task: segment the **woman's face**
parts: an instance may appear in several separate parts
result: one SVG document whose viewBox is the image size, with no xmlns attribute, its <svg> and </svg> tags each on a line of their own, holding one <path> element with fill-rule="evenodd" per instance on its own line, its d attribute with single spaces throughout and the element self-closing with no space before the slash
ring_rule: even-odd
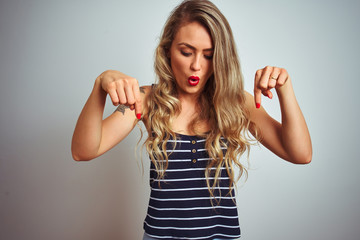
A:
<svg viewBox="0 0 360 240">
<path fill-rule="evenodd" d="M 197 22 L 192 22 L 181 26 L 176 34 L 171 46 L 169 54 L 170 54 L 171 67 L 176 80 L 178 92 L 179 96 L 189 95 L 199 95 L 204 89 L 205 85 L 209 78 L 213 73 L 212 59 L 214 50 L 211 37 L 206 28 Z"/>
</svg>

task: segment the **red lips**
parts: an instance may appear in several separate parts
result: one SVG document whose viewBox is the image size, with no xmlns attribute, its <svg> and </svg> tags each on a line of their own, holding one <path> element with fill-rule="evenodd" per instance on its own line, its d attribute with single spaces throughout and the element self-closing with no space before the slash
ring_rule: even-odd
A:
<svg viewBox="0 0 360 240">
<path fill-rule="evenodd" d="M 196 86 L 199 82 L 200 78 L 197 76 L 190 76 L 188 79 L 188 83 L 192 86 Z"/>
</svg>

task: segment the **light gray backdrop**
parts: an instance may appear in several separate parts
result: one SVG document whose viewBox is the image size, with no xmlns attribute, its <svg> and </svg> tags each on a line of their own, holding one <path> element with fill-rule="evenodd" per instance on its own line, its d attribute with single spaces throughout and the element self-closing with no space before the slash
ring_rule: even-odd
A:
<svg viewBox="0 0 360 240">
<path fill-rule="evenodd" d="M 98 159 L 88 162 L 76 162 L 72 160 L 70 150 L 72 133 L 78 116 L 92 88 L 95 78 L 105 69 L 116 69 L 137 78 L 142 86 L 153 83 L 153 53 L 162 27 L 169 13 L 179 1 L 171 0 L 136 1 L 87 1 L 3 0 L 0 4 L 0 127 L 0 240 L 37 240 L 41 239 L 66 240 L 136 240 L 142 237 L 142 222 L 145 216 L 149 193 L 148 184 L 148 161 L 144 155 L 145 175 L 141 175 L 134 152 L 140 134 L 136 128 L 125 141 Z M 279 240 L 326 239 L 360 240 L 359 138 L 359 58 L 360 54 L 359 15 L 360 1 L 293 1 L 277 0 L 271 1 L 219 0 L 214 1 L 228 19 L 233 29 L 240 56 L 247 90 L 251 92 L 255 70 L 269 64 L 286 68 L 291 75 L 298 99 L 308 123 L 312 138 L 314 151 L 313 162 L 305 166 L 296 166 L 281 160 L 263 148 L 254 147 L 251 153 L 251 170 L 248 182 L 239 184 L 238 199 L 242 239 L 252 240 L 275 239 Z M 264 107 L 278 120 L 280 116 L 277 100 L 264 100 Z M 105 115 L 109 115 L 115 108 L 108 103 Z"/>
</svg>

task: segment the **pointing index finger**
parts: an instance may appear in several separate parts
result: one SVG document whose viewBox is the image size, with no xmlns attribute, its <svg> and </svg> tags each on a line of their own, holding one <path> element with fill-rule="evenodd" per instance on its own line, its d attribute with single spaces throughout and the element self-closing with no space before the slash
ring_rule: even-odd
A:
<svg viewBox="0 0 360 240">
<path fill-rule="evenodd" d="M 254 97 L 256 108 L 260 108 L 261 104 L 261 97 L 262 93 L 260 89 L 256 89 L 255 91 L 254 89 Z"/>
<path fill-rule="evenodd" d="M 134 86 L 134 90 L 135 100 L 135 113 L 138 120 L 140 120 L 142 116 L 142 99 L 140 93 L 144 93 L 144 89 L 142 87 Z"/>
<path fill-rule="evenodd" d="M 259 82 L 261 78 L 262 72 L 261 68 L 260 70 L 257 71 L 255 75 L 254 86 L 254 97 L 256 108 L 260 108 L 261 104 L 261 96 L 262 92 L 260 88 L 259 87 Z"/>
</svg>

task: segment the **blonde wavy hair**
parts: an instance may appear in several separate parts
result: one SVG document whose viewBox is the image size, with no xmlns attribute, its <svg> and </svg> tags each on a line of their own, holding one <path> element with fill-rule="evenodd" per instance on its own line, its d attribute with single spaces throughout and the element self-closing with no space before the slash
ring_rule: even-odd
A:
<svg viewBox="0 0 360 240">
<path fill-rule="evenodd" d="M 148 113 L 143 120 L 149 135 L 144 143 L 151 160 L 155 166 L 159 179 L 164 178 L 168 163 L 168 155 L 166 151 L 166 145 L 169 139 L 176 139 L 176 134 L 171 128 L 171 121 L 181 112 L 181 104 L 177 96 L 177 87 L 168 56 L 169 50 L 176 33 L 182 25 L 196 21 L 203 25 L 207 29 L 211 36 L 214 48 L 213 59 L 213 74 L 209 79 L 199 101 L 199 113 L 190 125 L 190 130 L 197 135 L 206 138 L 205 146 L 211 159 L 208 164 L 205 173 L 207 185 L 211 196 L 214 197 L 215 188 L 219 185 L 219 178 L 221 174 L 221 168 L 225 166 L 230 180 L 229 194 L 234 184 L 244 173 L 247 179 L 247 170 L 240 162 L 240 158 L 249 148 L 251 144 L 251 138 L 248 133 L 251 126 L 245 106 L 245 96 L 241 71 L 235 44 L 230 26 L 225 17 L 213 3 L 205 0 L 186 0 L 176 7 L 171 13 L 163 29 L 159 44 L 155 53 L 155 70 L 157 77 L 157 84 L 153 86 L 152 90 L 148 97 L 147 104 Z M 208 121 L 211 131 L 205 134 L 197 131 L 196 126 L 203 121 Z M 235 181 L 234 166 L 238 167 L 240 174 Z M 225 156 L 221 148 L 223 147 L 227 148 Z M 214 181 L 209 181 L 210 177 L 214 177 Z"/>
</svg>

